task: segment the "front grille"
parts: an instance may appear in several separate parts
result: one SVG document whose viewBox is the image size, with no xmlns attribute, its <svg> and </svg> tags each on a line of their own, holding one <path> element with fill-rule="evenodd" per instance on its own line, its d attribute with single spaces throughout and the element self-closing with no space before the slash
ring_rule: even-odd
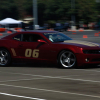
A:
<svg viewBox="0 0 100 100">
<path fill-rule="evenodd" d="M 96 58 L 98 59 L 92 59 L 92 62 L 96 62 L 100 61 L 100 58 Z"/>
<path fill-rule="evenodd" d="M 83 53 L 88 54 L 100 54 L 100 50 L 83 50 Z"/>
</svg>

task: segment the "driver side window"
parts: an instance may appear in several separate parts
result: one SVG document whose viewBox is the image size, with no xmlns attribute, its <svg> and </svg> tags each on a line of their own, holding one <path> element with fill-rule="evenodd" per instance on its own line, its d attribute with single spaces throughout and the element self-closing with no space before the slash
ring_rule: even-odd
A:
<svg viewBox="0 0 100 100">
<path fill-rule="evenodd" d="M 42 39 L 42 37 L 36 34 L 23 34 L 23 38 L 22 41 L 27 42 L 37 42 L 38 39 Z"/>
</svg>

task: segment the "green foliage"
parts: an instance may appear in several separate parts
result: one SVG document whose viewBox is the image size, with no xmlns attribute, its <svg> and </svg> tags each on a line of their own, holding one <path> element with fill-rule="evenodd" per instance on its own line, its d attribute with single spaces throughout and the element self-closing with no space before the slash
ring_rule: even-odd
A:
<svg viewBox="0 0 100 100">
<path fill-rule="evenodd" d="M 38 20 L 40 25 L 41 23 L 41 26 L 44 22 L 55 23 L 55 22 L 60 20 L 62 22 L 66 21 L 70 21 L 71 19 L 71 15 L 74 14 L 76 19 L 76 22 L 83 21 L 85 23 L 96 21 L 97 21 L 98 16 L 100 12 L 100 2 L 99 4 L 94 1 L 96 0 L 75 0 L 75 9 L 71 9 L 71 0 L 37 0 L 38 4 Z M 27 16 L 33 16 L 33 0 L 0 0 L 0 19 L 5 19 L 3 18 L 9 17 L 17 19 L 22 19 L 26 17 Z"/>
<path fill-rule="evenodd" d="M 84 22 L 89 21 L 87 22 L 96 21 L 98 13 L 97 12 L 95 8 L 96 7 L 96 3 L 95 0 L 76 0 L 76 13 L 77 11 L 76 16 L 77 18 L 84 21 Z"/>
<path fill-rule="evenodd" d="M 0 1 L 0 19 L 2 19 L 2 18 L 6 18 L 6 17 L 14 17 L 15 18 L 19 17 L 16 14 L 17 13 L 17 9 L 16 8 L 13 0 L 9 0 L 9 1 L 8 0 Z M 10 3 L 11 1 L 12 3 Z M 16 15 L 16 16 L 15 16 Z"/>
</svg>

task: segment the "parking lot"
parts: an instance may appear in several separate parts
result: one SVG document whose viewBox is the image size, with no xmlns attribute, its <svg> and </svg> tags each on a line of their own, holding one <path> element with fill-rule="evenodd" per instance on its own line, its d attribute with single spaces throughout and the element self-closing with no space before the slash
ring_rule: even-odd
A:
<svg viewBox="0 0 100 100">
<path fill-rule="evenodd" d="M 99 79 L 100 73 L 100 66 L 88 66 L 84 68 L 74 69 L 62 69 L 58 68 L 54 65 L 46 65 L 42 64 L 32 65 L 18 64 L 14 64 L 9 67 L 0 67 L 0 100 L 42 100 L 100 100 L 100 77 Z M 63 32 L 66 34 L 70 37 L 74 39 L 81 40 L 86 40 L 100 43 L 100 37 L 98 36 L 95 37 L 94 34 L 98 32 L 96 31 L 90 31 L 88 32 L 73 32 L 77 34 L 72 34 L 72 32 Z M 83 38 L 83 35 L 87 35 L 88 38 Z M 4 33 L 2 37 L 9 34 L 6 33 Z"/>
<path fill-rule="evenodd" d="M 0 70 L 0 99 L 3 100 L 27 100 L 31 99 L 36 100 L 81 100 L 100 100 L 100 77 L 99 79 L 100 73 L 100 69 L 99 67 L 95 68 L 81 69 L 59 69 L 55 67 L 55 66 L 51 68 L 47 66 L 48 67 L 43 68 L 43 65 L 42 68 L 38 66 L 38 67 L 33 66 L 33 67 L 28 66 L 24 67 L 20 66 L 16 67 L 13 66 L 13 67 L 6 68 L 8 67 L 1 67 Z"/>
</svg>

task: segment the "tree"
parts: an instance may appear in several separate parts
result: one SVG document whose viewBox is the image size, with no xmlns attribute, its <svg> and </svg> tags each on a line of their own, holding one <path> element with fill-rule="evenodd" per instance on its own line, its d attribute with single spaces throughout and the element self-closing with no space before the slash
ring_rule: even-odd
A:
<svg viewBox="0 0 100 100">
<path fill-rule="evenodd" d="M 26 12 L 24 7 L 25 5 L 26 0 L 13 0 L 16 5 L 16 7 L 18 11 L 19 18 L 23 18 L 22 19 L 26 16 Z"/>
<path fill-rule="evenodd" d="M 78 22 L 79 21 L 84 21 L 85 23 L 90 22 L 96 21 L 98 13 L 97 12 L 95 8 L 96 8 L 95 2 L 96 4 L 95 0 L 76 0 L 76 7 L 75 14 Z"/>
<path fill-rule="evenodd" d="M 8 0 L 10 1 L 6 0 L 2 0 L 4 1 L 0 1 L 0 19 L 5 19 L 3 18 L 9 17 L 18 18 L 17 14 L 17 10 L 15 6 L 15 4 L 13 0 Z M 15 15 L 16 13 L 16 17 Z M 13 3 L 10 3 L 11 2 Z"/>
<path fill-rule="evenodd" d="M 96 21 L 97 19 L 97 15 L 100 13 L 99 8 L 99 4 L 96 4 L 95 0 L 75 0 L 75 9 L 71 9 L 71 0 L 37 0 L 38 4 L 38 18 L 39 24 L 43 24 L 44 22 L 49 20 L 54 21 L 55 21 L 55 22 L 60 20 L 63 21 L 71 21 L 71 15 L 74 14 L 75 14 L 76 22 L 83 21 L 86 23 L 89 22 Z M 27 16 L 29 16 L 27 15 L 33 16 L 33 0 L 3 0 L 3 1 L 1 0 L 0 3 L 0 19 L 3 19 L 7 17 L 11 17 L 17 19 L 22 19 Z"/>
</svg>

